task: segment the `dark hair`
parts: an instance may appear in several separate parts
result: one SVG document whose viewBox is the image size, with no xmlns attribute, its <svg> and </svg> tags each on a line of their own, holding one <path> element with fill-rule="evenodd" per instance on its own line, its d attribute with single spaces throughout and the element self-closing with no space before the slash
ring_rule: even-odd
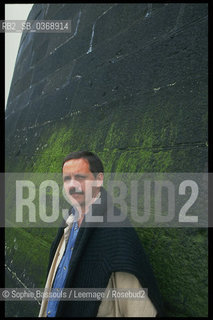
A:
<svg viewBox="0 0 213 320">
<path fill-rule="evenodd" d="M 100 172 L 102 172 L 103 174 L 104 170 L 103 165 L 99 157 L 93 153 L 89 151 L 76 151 L 78 152 L 73 152 L 66 156 L 64 160 L 63 161 L 62 168 L 63 170 L 64 163 L 70 160 L 75 159 L 80 159 L 82 158 L 88 161 L 90 169 L 90 170 L 94 175 L 95 176 Z"/>
</svg>

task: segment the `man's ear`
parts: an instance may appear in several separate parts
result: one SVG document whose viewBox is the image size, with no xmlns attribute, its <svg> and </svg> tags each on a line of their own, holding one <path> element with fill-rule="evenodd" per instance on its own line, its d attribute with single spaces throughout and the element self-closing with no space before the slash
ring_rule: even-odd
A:
<svg viewBox="0 0 213 320">
<path fill-rule="evenodd" d="M 96 175 L 97 187 L 99 187 L 103 186 L 104 175 L 101 171 L 100 173 L 98 173 L 97 177 Z"/>
</svg>

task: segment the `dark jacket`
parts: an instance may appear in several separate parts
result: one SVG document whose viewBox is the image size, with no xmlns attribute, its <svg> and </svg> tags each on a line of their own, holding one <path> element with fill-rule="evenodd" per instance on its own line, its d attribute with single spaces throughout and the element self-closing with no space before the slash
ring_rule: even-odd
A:
<svg viewBox="0 0 213 320">
<path fill-rule="evenodd" d="M 95 223 L 87 223 L 84 219 L 79 230 L 69 267 L 70 270 L 66 278 L 65 288 L 106 288 L 110 277 L 112 273 L 117 271 L 128 272 L 136 276 L 141 284 L 142 288 L 148 288 L 148 295 L 158 312 L 158 316 L 162 316 L 162 304 L 160 295 L 152 270 L 151 266 L 141 244 L 136 232 L 127 219 L 121 223 L 115 223 L 110 227 L 101 227 Z M 57 309 L 56 317 L 96 317 L 101 301 L 90 301 L 82 300 L 80 301 L 60 301 Z M 101 191 L 101 204 L 97 204 L 93 205 L 93 215 L 103 216 L 105 222 L 107 218 L 107 213 L 113 209 L 116 215 L 122 215 L 118 208 L 114 207 L 112 202 L 107 202 L 108 193 L 102 188 Z M 56 249 L 63 234 L 64 224 L 59 230 L 50 250 L 50 256 L 48 270 L 49 271 Z"/>
</svg>

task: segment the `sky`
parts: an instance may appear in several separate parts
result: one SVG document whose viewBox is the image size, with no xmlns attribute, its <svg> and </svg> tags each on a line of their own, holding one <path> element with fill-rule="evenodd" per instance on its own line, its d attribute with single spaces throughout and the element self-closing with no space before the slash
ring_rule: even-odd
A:
<svg viewBox="0 0 213 320">
<path fill-rule="evenodd" d="M 6 32 L 5 35 L 5 107 L 6 109 L 7 100 L 14 69 L 17 54 L 22 33 L 12 33 Z M 26 20 L 31 9 L 33 5 L 34 4 L 5 4 L 5 20 Z"/>
</svg>

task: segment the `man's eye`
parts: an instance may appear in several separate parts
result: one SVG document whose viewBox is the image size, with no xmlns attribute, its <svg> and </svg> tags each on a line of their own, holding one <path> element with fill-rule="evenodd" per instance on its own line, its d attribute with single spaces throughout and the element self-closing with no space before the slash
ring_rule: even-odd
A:
<svg viewBox="0 0 213 320">
<path fill-rule="evenodd" d="M 62 179 L 65 181 L 71 180 L 70 179 L 70 177 L 68 176 L 66 176 Z"/>
<path fill-rule="evenodd" d="M 82 180 L 86 178 L 83 176 L 77 176 L 76 179 L 78 180 Z"/>
</svg>

